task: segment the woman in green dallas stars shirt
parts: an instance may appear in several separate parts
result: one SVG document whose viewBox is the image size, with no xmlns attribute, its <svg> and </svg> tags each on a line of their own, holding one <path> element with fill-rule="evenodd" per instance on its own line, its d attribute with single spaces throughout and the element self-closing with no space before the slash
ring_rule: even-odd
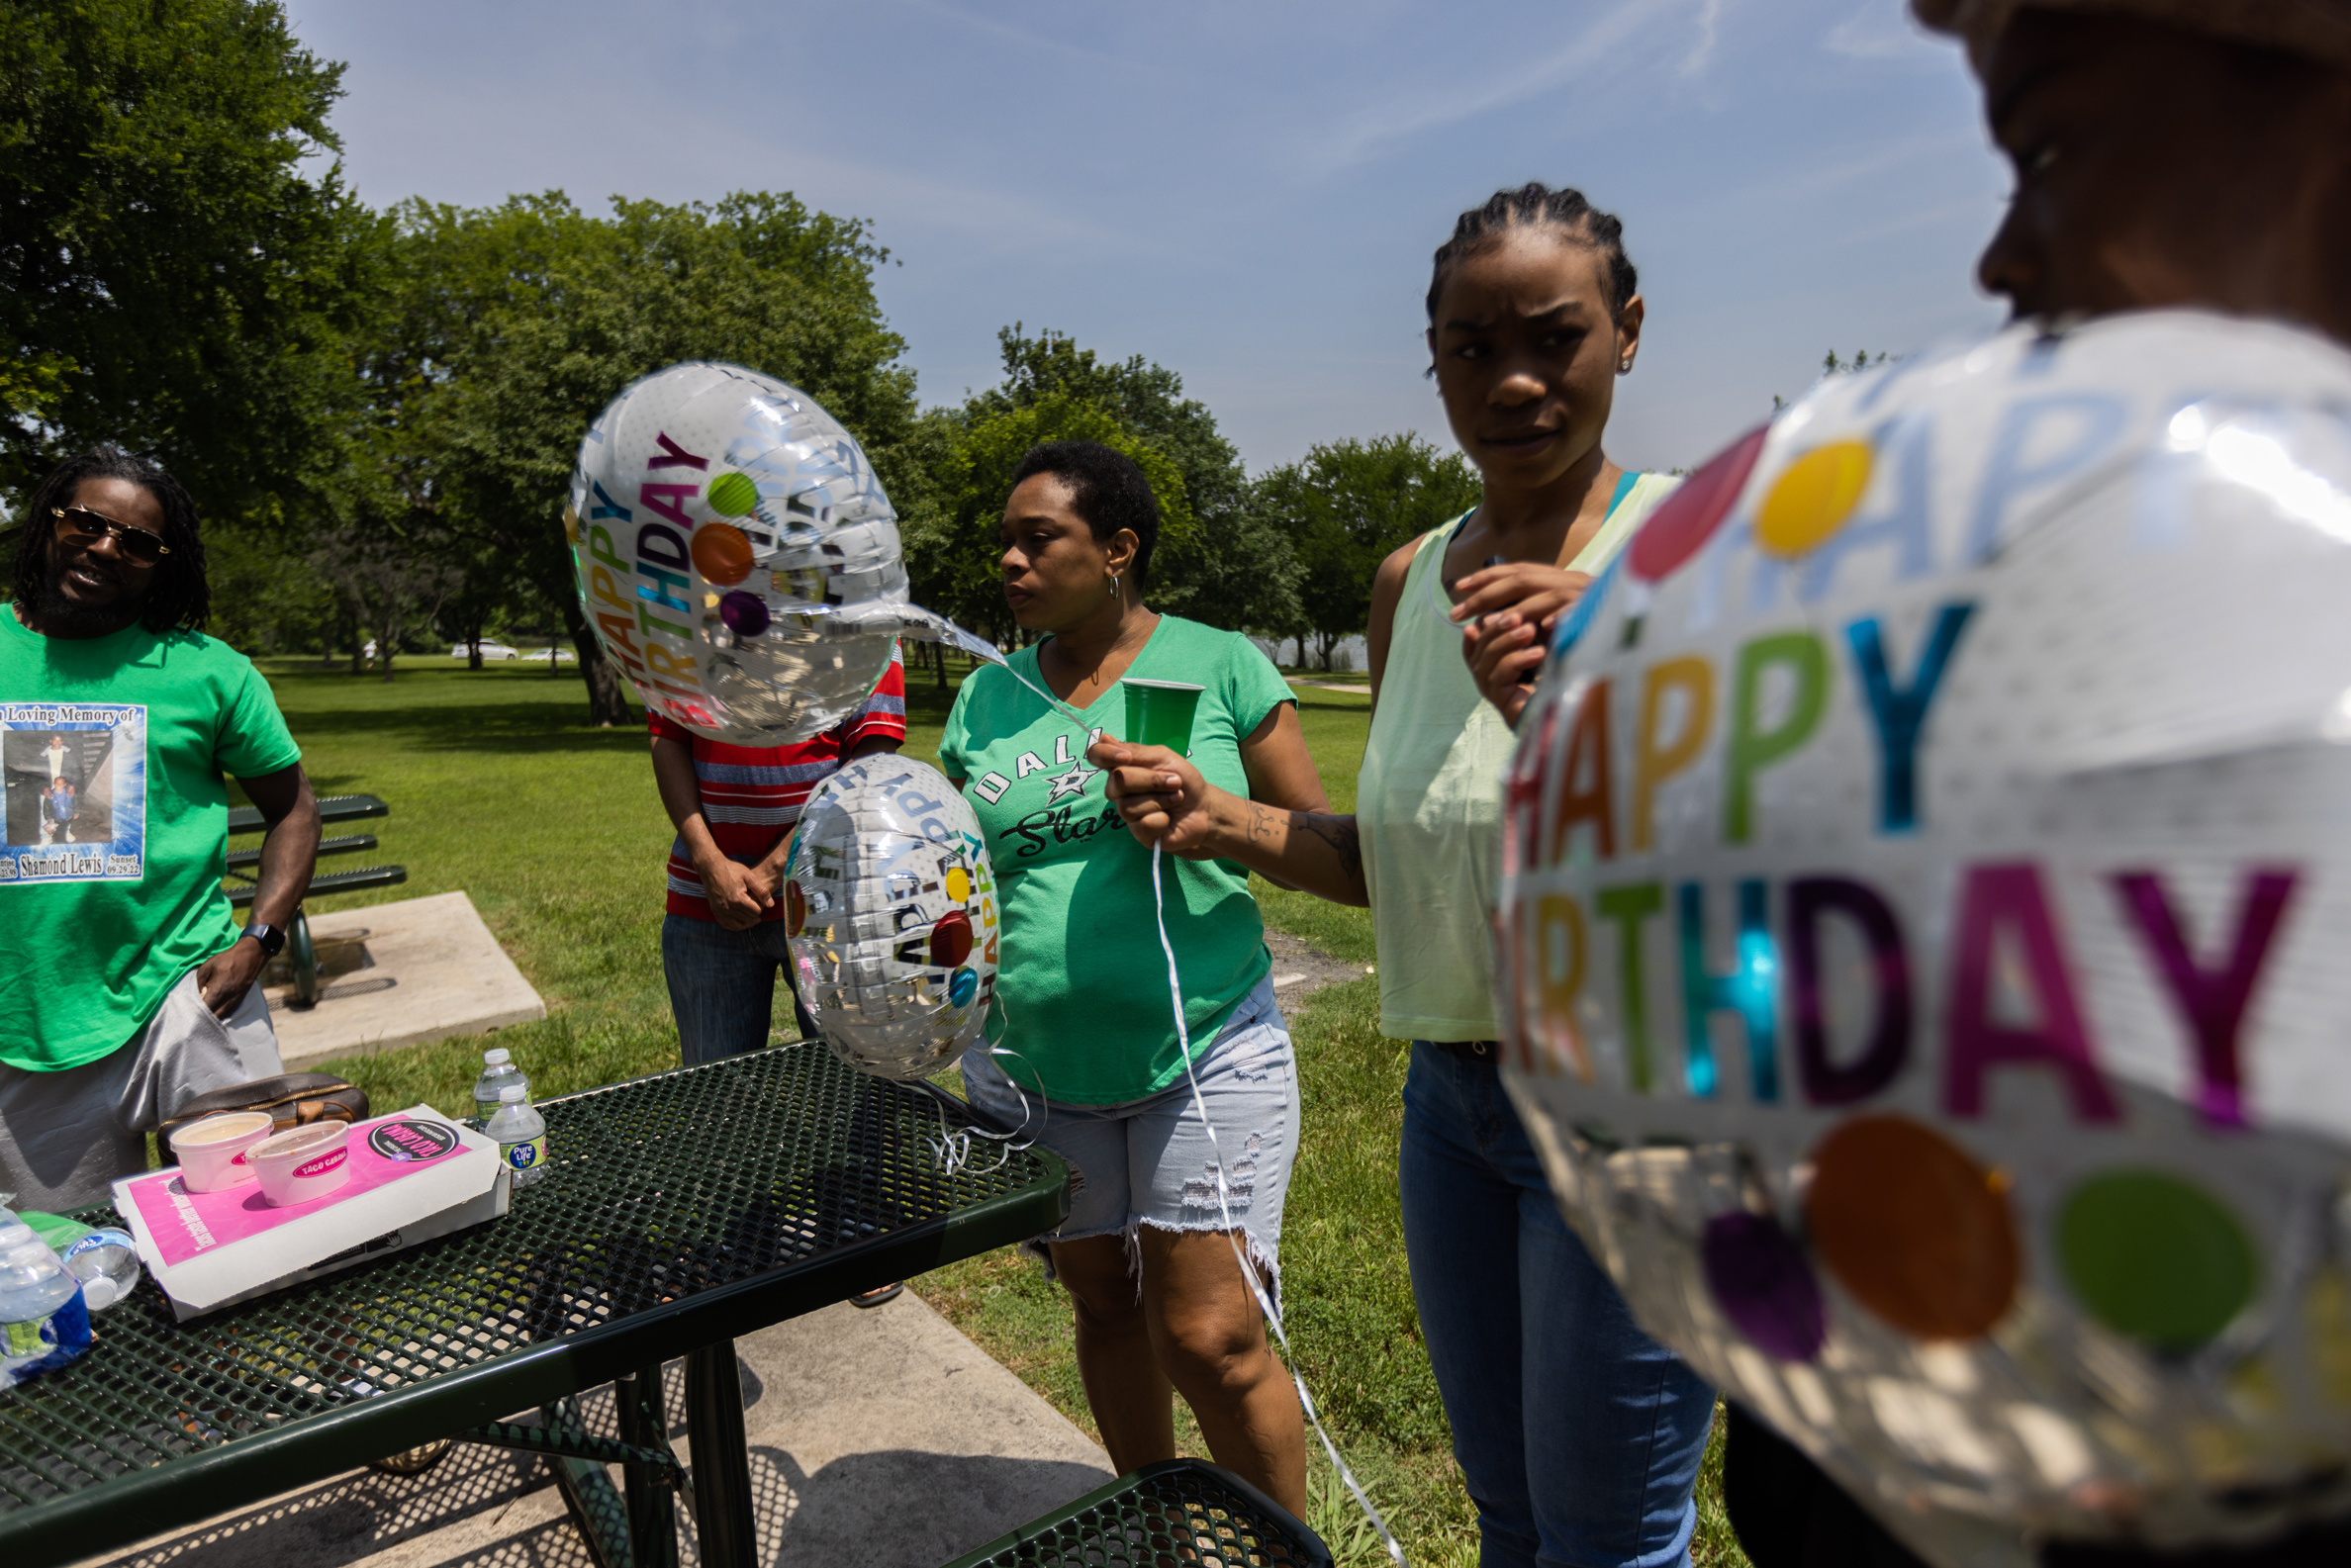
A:
<svg viewBox="0 0 2351 1568">
<path fill-rule="evenodd" d="M 1165 860 L 1165 925 L 1177 962 L 1193 1070 L 1217 1138 L 1213 1148 L 1193 1102 L 1154 913 L 1151 853 L 1126 830 L 1085 748 L 1123 726 L 1121 677 L 1201 685 L 1189 759 L 1225 789 L 1286 809 L 1329 811 L 1286 683 L 1247 638 L 1146 608 L 1141 587 L 1159 531 L 1159 507 L 1140 468 L 1106 445 L 1067 440 L 1033 447 L 1019 466 L 1001 523 L 1003 589 L 1016 621 L 1047 636 L 1000 668 L 980 669 L 963 685 L 946 725 L 940 764 L 977 811 L 1003 896 L 1004 935 L 995 993 L 1003 1021 L 999 1048 L 975 1047 L 962 1065 L 973 1105 L 1062 1153 L 1083 1176 L 1067 1223 L 1044 1243 L 1052 1269 L 1074 1298 L 1080 1370 L 1107 1449 L 1122 1473 L 1175 1455 L 1172 1390 L 1181 1390 L 1215 1458 L 1296 1513 L 1305 1508 L 1302 1414 L 1235 1256 L 1229 1219 L 1269 1288 L 1276 1284 L 1279 1223 L 1301 1114 L 1294 1061 L 1246 870 L 1229 861 Z M 1046 703 L 1025 678 L 1085 717 L 1082 728 Z"/>
</svg>

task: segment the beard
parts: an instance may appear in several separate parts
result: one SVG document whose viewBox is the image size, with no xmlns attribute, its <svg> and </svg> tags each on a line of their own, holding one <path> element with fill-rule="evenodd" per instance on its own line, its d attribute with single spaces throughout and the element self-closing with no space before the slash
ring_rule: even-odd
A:
<svg viewBox="0 0 2351 1568">
<path fill-rule="evenodd" d="M 87 635 L 104 634 L 128 625 L 137 618 L 138 602 L 119 599 L 105 605 L 89 605 L 78 602 L 65 594 L 63 584 L 66 567 L 52 552 L 45 586 L 38 604 L 39 613 L 47 623 L 72 634 Z"/>
</svg>

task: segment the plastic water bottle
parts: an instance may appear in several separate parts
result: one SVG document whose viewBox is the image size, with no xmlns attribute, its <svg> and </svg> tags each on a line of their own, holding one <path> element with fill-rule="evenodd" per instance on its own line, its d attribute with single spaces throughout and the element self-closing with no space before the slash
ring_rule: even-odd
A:
<svg viewBox="0 0 2351 1568">
<path fill-rule="evenodd" d="M 93 1338 L 81 1285 L 44 1241 L 11 1212 L 0 1223 L 0 1387 L 6 1387 L 64 1365 L 87 1351 Z"/>
<path fill-rule="evenodd" d="M 141 1272 L 135 1240 L 126 1232 L 117 1228 L 94 1229 L 64 1217 L 27 1211 L 20 1217 L 64 1262 L 68 1271 L 82 1283 L 85 1305 L 92 1312 L 104 1311 L 136 1288 Z"/>
<path fill-rule="evenodd" d="M 503 1049 L 494 1049 L 484 1053 L 484 1069 L 474 1086 L 475 1124 L 485 1130 L 500 1109 L 502 1089 L 511 1086 L 521 1088 L 527 1101 L 528 1080 L 519 1068 L 512 1063 L 510 1051 Z"/>
<path fill-rule="evenodd" d="M 520 1189 L 545 1175 L 546 1146 L 546 1126 L 542 1116 L 527 1104 L 523 1085 L 511 1083 L 499 1090 L 499 1107 L 483 1131 L 500 1144 L 501 1156 L 510 1172 L 513 1185 Z"/>
</svg>

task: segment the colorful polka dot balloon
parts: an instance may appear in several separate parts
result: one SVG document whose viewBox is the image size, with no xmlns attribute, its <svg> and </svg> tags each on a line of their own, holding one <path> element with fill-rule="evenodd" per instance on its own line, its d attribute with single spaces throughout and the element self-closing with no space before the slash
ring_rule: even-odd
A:
<svg viewBox="0 0 2351 1568">
<path fill-rule="evenodd" d="M 803 392 L 741 366 L 692 361 L 650 375 L 623 390 L 601 414 L 581 443 L 563 523 L 574 552 L 581 607 L 603 647 L 646 705 L 712 739 L 771 747 L 808 739 L 838 724 L 870 696 L 901 635 L 951 643 L 983 659 L 1001 660 L 994 647 L 910 602 L 894 510 L 853 436 Z"/>
<path fill-rule="evenodd" d="M 965 799 L 934 770 L 906 759 L 881 754 L 852 763 L 819 784 L 803 810 L 787 866 L 784 892 L 788 941 L 802 1000 L 828 1046 L 858 1070 L 893 1079 L 921 1078 L 980 1038 L 993 993 L 999 939 L 995 883 L 976 818 Z"/>
<path fill-rule="evenodd" d="M 2351 1508 L 2351 355 L 2288 328 L 2157 313 L 2047 333 L 2030 327 L 1824 385 L 1691 476 L 1564 621 L 1504 782 L 1505 869 L 1497 924 L 1507 1079 L 1565 1210 L 1648 1331 L 1805 1449 L 1933 1560 L 2023 1562 L 2026 1533 L 2182 1545 L 2244 1538 Z"/>
</svg>

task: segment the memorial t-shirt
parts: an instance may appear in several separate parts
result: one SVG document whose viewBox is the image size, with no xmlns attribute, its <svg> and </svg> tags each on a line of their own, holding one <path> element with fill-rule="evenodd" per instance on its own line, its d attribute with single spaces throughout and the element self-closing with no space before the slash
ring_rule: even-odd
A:
<svg viewBox="0 0 2351 1568">
<path fill-rule="evenodd" d="M 1009 1076 L 1050 1099 L 1105 1106 L 1140 1099 L 1170 1086 L 1184 1074 L 1154 913 L 1150 851 L 1127 830 L 1083 751 L 1106 729 L 1115 736 L 1124 728 L 1123 691 L 1116 684 L 1085 710 L 1082 731 L 1001 668 L 977 670 L 958 692 L 939 752 L 943 772 L 965 780 L 999 886 L 1005 924 L 995 993 L 1002 1021 L 988 1030 L 1012 1054 L 995 1059 Z M 1167 931 L 1178 963 L 1186 1026 L 1196 1052 L 1270 969 L 1259 910 L 1237 862 L 1164 859 Z M 1291 692 L 1268 659 L 1242 635 L 1164 615 L 1127 673 L 1128 677 L 1202 685 L 1188 756 L 1210 783 L 1245 797 L 1250 790 L 1238 746 Z M 1040 689 L 1039 645 L 1013 654 L 1012 668 Z"/>
<path fill-rule="evenodd" d="M 226 777 L 254 778 L 281 771 L 301 757 L 265 681 L 244 656 L 200 632 L 153 633 L 139 625 L 96 639 L 49 638 L 25 628 L 11 606 L 0 605 L 0 775 L 5 778 L 5 831 L 0 833 L 0 1062 L 27 1070 L 62 1070 L 103 1059 L 141 1029 L 179 977 L 234 942 L 238 931 L 224 890 L 228 802 Z M 75 792 L 70 822 L 58 822 L 42 805 L 60 780 Z"/>
</svg>

